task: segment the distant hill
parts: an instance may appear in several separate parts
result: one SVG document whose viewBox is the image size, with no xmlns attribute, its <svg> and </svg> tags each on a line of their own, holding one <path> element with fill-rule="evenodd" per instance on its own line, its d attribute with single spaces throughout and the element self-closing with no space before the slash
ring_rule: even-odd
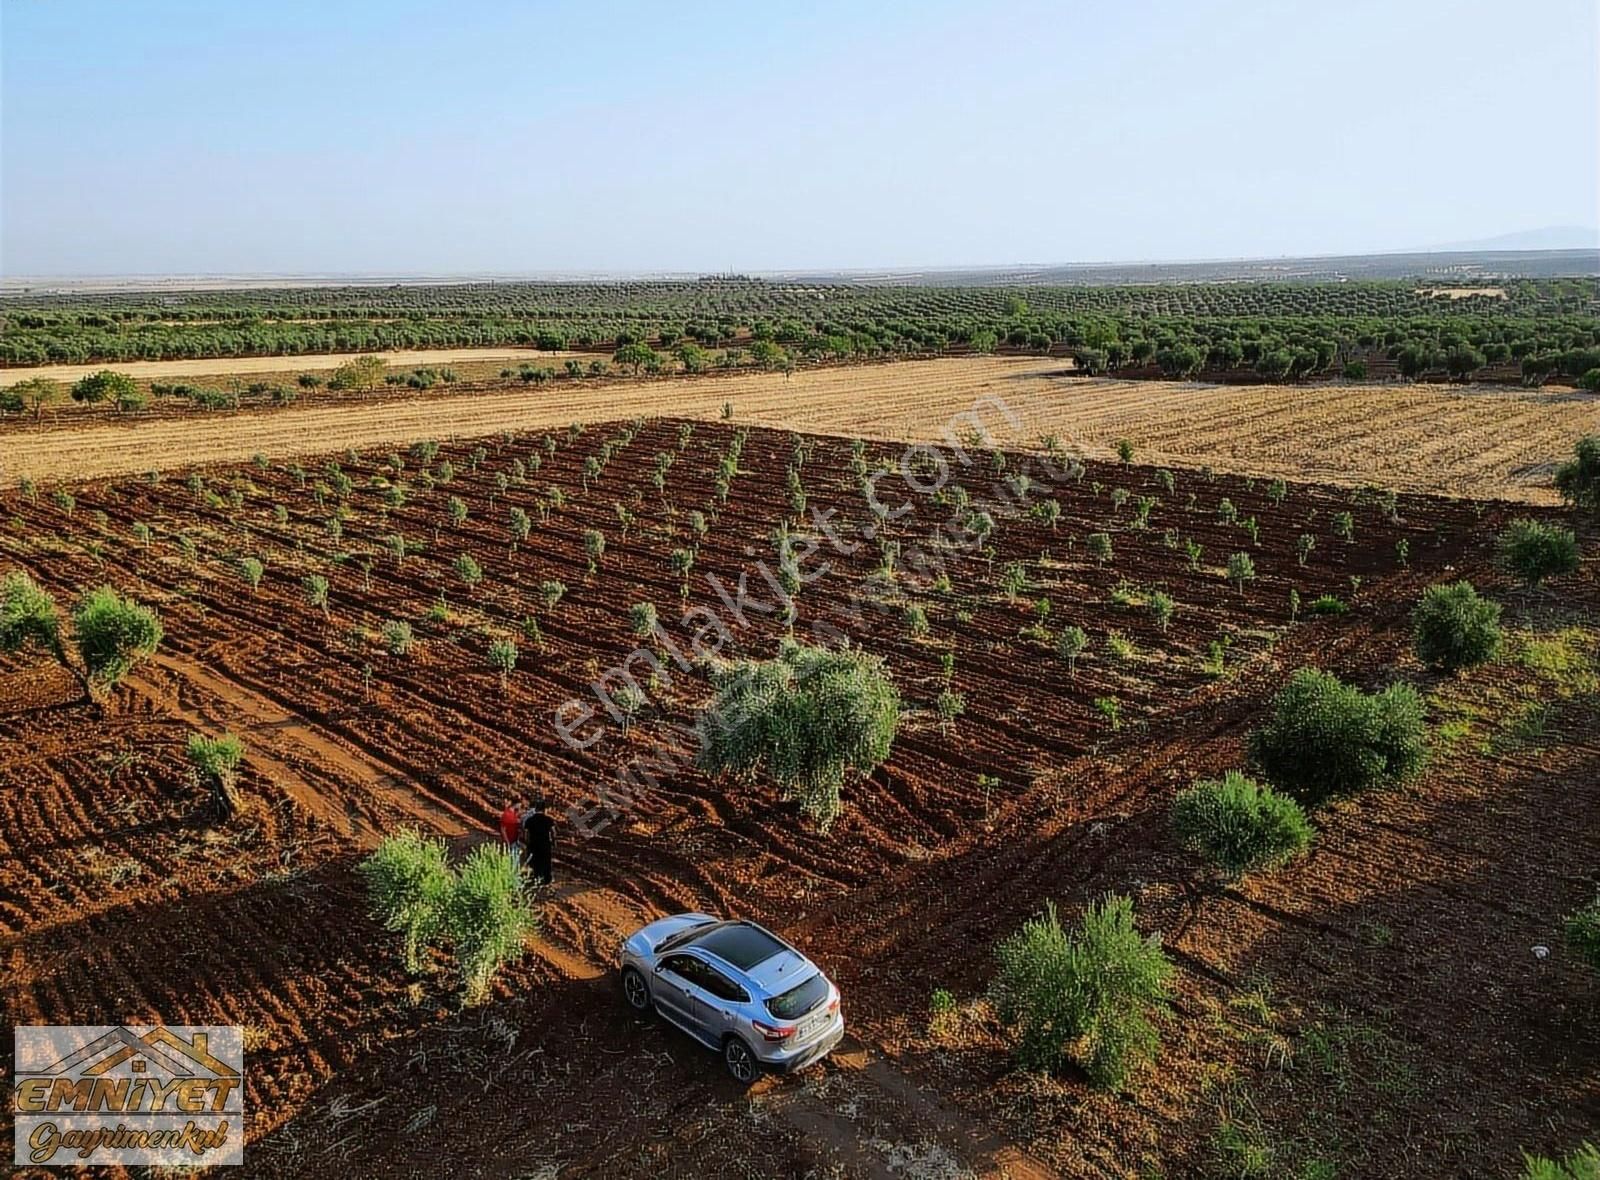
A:
<svg viewBox="0 0 1600 1180">
<path fill-rule="evenodd" d="M 1564 250 L 1600 250 L 1600 228 L 1575 226 L 1551 226 L 1482 239 L 1449 243 L 1428 247 L 1429 251 L 1452 252 Z"/>
</svg>

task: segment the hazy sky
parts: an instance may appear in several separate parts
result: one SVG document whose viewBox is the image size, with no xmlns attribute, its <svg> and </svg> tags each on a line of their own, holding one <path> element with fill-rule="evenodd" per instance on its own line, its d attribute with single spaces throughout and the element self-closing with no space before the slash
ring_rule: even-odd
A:
<svg viewBox="0 0 1600 1180">
<path fill-rule="evenodd" d="M 1399 249 L 1597 220 L 1600 32 L 1597 0 L 1104 0 L 1081 2 L 631 4 L 375 0 L 0 0 L 0 271 L 9 275 L 148 273 L 781 269 L 1225 257 Z"/>
</svg>

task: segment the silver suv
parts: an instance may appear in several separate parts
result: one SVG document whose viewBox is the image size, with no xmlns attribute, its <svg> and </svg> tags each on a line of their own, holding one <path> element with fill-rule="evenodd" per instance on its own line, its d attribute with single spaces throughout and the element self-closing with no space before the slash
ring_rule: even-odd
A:
<svg viewBox="0 0 1600 1180">
<path fill-rule="evenodd" d="M 654 1010 L 708 1046 L 720 1052 L 731 1075 L 742 1084 L 752 1083 L 762 1067 L 791 1072 L 823 1059 L 843 1038 L 844 1024 L 838 991 L 814 964 L 791 945 L 752 921 L 719 920 L 706 914 L 690 913 L 659 919 L 639 929 L 621 944 L 620 969 L 624 998 L 636 1012 Z"/>
</svg>

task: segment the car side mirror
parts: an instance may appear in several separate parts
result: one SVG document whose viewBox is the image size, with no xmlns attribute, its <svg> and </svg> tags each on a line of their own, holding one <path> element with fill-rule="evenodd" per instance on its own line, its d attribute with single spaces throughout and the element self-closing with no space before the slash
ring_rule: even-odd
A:
<svg viewBox="0 0 1600 1180">
<path fill-rule="evenodd" d="M 661 974 L 665 972 L 665 967 L 663 963 L 658 963 L 654 966 L 653 970 L 655 974 Z"/>
</svg>

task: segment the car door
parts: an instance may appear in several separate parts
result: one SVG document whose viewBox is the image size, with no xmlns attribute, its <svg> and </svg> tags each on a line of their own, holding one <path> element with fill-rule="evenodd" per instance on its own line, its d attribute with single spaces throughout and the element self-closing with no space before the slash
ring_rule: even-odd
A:
<svg viewBox="0 0 1600 1180">
<path fill-rule="evenodd" d="M 657 1008 L 670 1019 L 695 1035 L 702 1035 L 700 1010 L 696 994 L 698 987 L 694 981 L 695 974 L 703 965 L 698 959 L 688 955 L 674 955 L 661 960 L 655 974 L 655 986 L 652 990 Z"/>
<path fill-rule="evenodd" d="M 733 1029 L 737 1022 L 734 1013 L 737 1005 L 748 1003 L 749 997 L 743 988 L 711 964 L 701 962 L 697 980 L 697 1000 L 700 1006 L 700 1023 L 709 1039 L 720 1041 L 724 1033 Z"/>
</svg>

